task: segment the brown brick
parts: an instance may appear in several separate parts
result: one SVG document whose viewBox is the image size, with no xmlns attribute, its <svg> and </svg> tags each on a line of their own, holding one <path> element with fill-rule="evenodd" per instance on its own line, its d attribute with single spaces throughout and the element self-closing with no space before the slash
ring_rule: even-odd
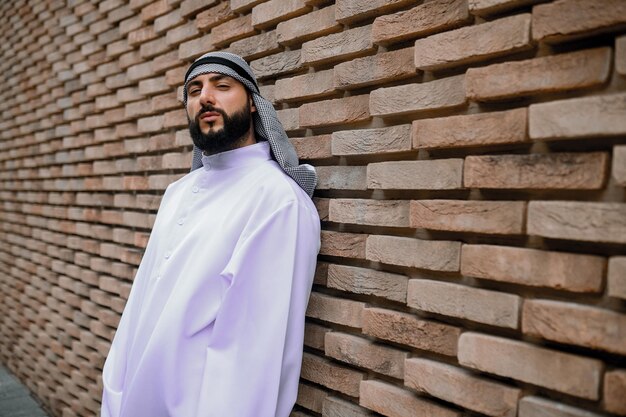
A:
<svg viewBox="0 0 626 417">
<path fill-rule="evenodd" d="M 373 417 L 374 415 L 372 412 L 352 403 L 335 397 L 327 396 L 324 402 L 322 412 L 322 417 Z"/>
<path fill-rule="evenodd" d="M 363 333 L 367 335 L 420 349 L 439 353 L 450 356 L 455 356 L 457 352 L 457 343 L 460 333 L 459 328 L 431 321 L 420 319 L 413 315 L 396 311 L 377 308 L 364 308 L 363 313 Z"/>
<path fill-rule="evenodd" d="M 325 337 L 325 355 L 354 366 L 369 369 L 375 372 L 400 379 L 404 378 L 404 361 L 409 353 L 392 348 L 377 344 L 363 338 L 339 332 L 328 332 Z"/>
<path fill-rule="evenodd" d="M 284 21 L 289 19 L 306 13 L 312 9 L 307 5 L 305 0 L 270 0 L 254 7 L 251 15 L 252 23 L 255 28 L 265 28 L 270 27 L 276 24 L 280 21 Z"/>
<path fill-rule="evenodd" d="M 320 135 L 316 136 L 312 136 L 297 138 L 289 138 L 294 147 L 299 158 L 305 160 L 331 158 L 332 157 L 331 146 L 331 135 Z"/>
<path fill-rule="evenodd" d="M 264 2 L 268 0 L 230 0 L 231 7 L 234 12 L 241 13 L 248 11 L 258 4 L 259 4 Z"/>
<path fill-rule="evenodd" d="M 621 186 L 626 186 L 626 145 L 616 145 L 613 149 L 612 174 L 612 176 L 616 183 Z"/>
<path fill-rule="evenodd" d="M 286 108 L 288 109 L 277 110 L 276 112 L 279 120 L 286 132 L 292 131 L 300 129 L 299 118 L 299 112 L 298 108 Z"/>
<path fill-rule="evenodd" d="M 212 42 L 212 36 L 210 33 L 199 38 L 187 41 L 179 45 L 178 51 L 179 59 L 182 60 L 191 60 L 196 58 L 202 55 L 207 52 L 214 50 L 215 48 Z"/>
<path fill-rule="evenodd" d="M 332 133 L 332 153 L 337 156 L 370 154 L 382 154 L 386 153 L 407 151 L 411 150 L 411 125 L 400 125 L 387 128 L 367 129 L 361 130 L 341 131 Z"/>
<path fill-rule="evenodd" d="M 611 65 L 611 49 L 604 47 L 520 61 L 502 63 L 480 68 L 469 68 L 466 74 L 466 84 L 467 96 L 471 99 L 480 101 L 495 100 L 588 88 L 598 86 L 606 82 L 610 73 Z"/>
<path fill-rule="evenodd" d="M 305 352 L 303 356 L 301 376 L 304 379 L 353 397 L 359 397 L 359 384 L 365 377 L 364 373 L 341 366 L 337 365 L 326 359 Z"/>
<path fill-rule="evenodd" d="M 333 125 L 354 123 L 368 120 L 372 118 L 369 111 L 369 99 L 368 95 L 361 95 L 304 104 L 300 108 L 300 126 L 305 128 L 308 127 L 316 127 L 324 125 Z"/>
<path fill-rule="evenodd" d="M 335 189 L 344 190 L 367 190 L 366 173 L 366 167 L 362 166 L 320 166 L 316 168 L 318 176 L 318 181 L 316 189 L 321 190 Z"/>
<path fill-rule="evenodd" d="M 607 294 L 612 297 L 622 298 L 626 300 L 626 257 L 619 256 L 609 258 L 607 280 Z"/>
<path fill-rule="evenodd" d="M 458 350 L 459 364 L 485 372 L 514 379 L 567 394 L 588 399 L 595 400 L 599 399 L 599 388 L 603 365 L 601 361 L 532 345 L 528 343 L 470 332 L 466 332 L 460 336 Z"/>
<path fill-rule="evenodd" d="M 405 361 L 405 385 L 410 388 L 479 413 L 496 417 L 516 417 L 517 402 L 521 394 L 521 390 L 479 377 L 461 368 L 423 358 L 410 358 Z"/>
<path fill-rule="evenodd" d="M 453 159 L 428 160 L 410 161 L 393 161 L 367 164 L 367 187 L 371 189 L 405 189 L 428 190 L 441 190 L 462 189 L 462 182 L 463 159 Z"/>
<path fill-rule="evenodd" d="M 407 301 L 408 306 L 419 310 L 473 321 L 494 326 L 518 329 L 519 313 L 521 298 L 516 295 L 470 287 L 453 283 L 420 279 L 411 279 L 408 284 Z"/>
<path fill-rule="evenodd" d="M 600 8 L 594 0 L 559 0 L 549 4 L 541 4 L 533 7 L 532 16 L 533 39 L 548 42 L 557 42 L 579 38 L 613 30 L 623 29 L 626 24 L 626 4 L 621 0 L 604 0 Z"/>
<path fill-rule="evenodd" d="M 198 30 L 205 32 L 217 25 L 225 22 L 236 17 L 236 16 L 231 9 L 232 2 L 222 2 L 209 9 L 200 13 L 196 17 L 196 26 Z"/>
<path fill-rule="evenodd" d="M 258 80 L 272 76 L 276 76 L 292 72 L 298 69 L 302 66 L 300 50 L 296 50 L 292 51 L 285 51 L 258 59 L 249 63 Z"/>
<path fill-rule="evenodd" d="M 367 380 L 360 383 L 360 397 L 359 401 L 361 405 L 384 415 L 392 417 L 412 417 L 418 415 L 422 415 L 432 417 L 460 417 L 460 413 L 416 396 L 411 392 L 387 383 L 375 380 Z"/>
<path fill-rule="evenodd" d="M 318 324 L 312 323 L 306 323 L 305 326 L 304 345 L 320 350 L 324 350 L 324 344 L 325 334 L 332 330 L 329 328 Z"/>
<path fill-rule="evenodd" d="M 537 417 L 541 416 L 560 417 L 601 417 L 601 415 L 580 409 L 557 402 L 551 401 L 540 397 L 530 396 L 525 396 L 520 400 L 518 417 Z"/>
<path fill-rule="evenodd" d="M 626 36 L 616 37 L 615 44 L 615 69 L 617 73 L 623 76 L 626 76 Z"/>
<path fill-rule="evenodd" d="M 275 100 L 282 101 L 305 100 L 327 96 L 334 92 L 333 79 L 333 69 L 296 76 L 291 78 L 278 79 L 275 84 Z"/>
<path fill-rule="evenodd" d="M 469 156 L 465 158 L 464 171 L 464 186 L 468 188 L 514 189 L 602 189 L 606 177 L 608 165 L 608 154 L 603 152 L 591 153 L 560 153 L 519 155 Z"/>
<path fill-rule="evenodd" d="M 366 251 L 366 259 L 377 262 L 408 267 L 439 271 L 459 271 L 461 242 L 445 241 L 423 240 L 411 238 L 391 236 L 372 235 L 367 238 Z"/>
<path fill-rule="evenodd" d="M 343 325 L 359 329 L 362 325 L 362 313 L 365 303 L 329 296 L 312 291 L 309 301 L 306 316 L 329 322 Z"/>
<path fill-rule="evenodd" d="M 454 28 L 469 22 L 470 18 L 466 1 L 458 0 L 433 0 L 408 10 L 375 18 L 373 25 L 372 34 L 372 41 L 377 44 L 387 44 L 424 36 Z"/>
<path fill-rule="evenodd" d="M 363 234 L 345 233 L 341 232 L 329 231 L 324 230 L 321 234 L 321 245 L 320 254 L 333 256 L 365 259 L 365 246 L 367 235 Z"/>
<path fill-rule="evenodd" d="M 331 199 L 329 207 L 329 221 L 339 223 L 345 223 L 371 225 L 393 227 L 409 227 L 409 202 L 398 200 L 380 200 L 358 199 Z"/>
<path fill-rule="evenodd" d="M 466 245 L 462 247 L 461 260 L 461 273 L 468 276 L 523 285 L 545 287 L 577 292 L 598 292 L 602 288 L 604 271 L 606 263 L 604 258 L 597 256 L 538 250 L 534 249 L 487 245 Z"/>
<path fill-rule="evenodd" d="M 226 51 L 239 55 L 248 61 L 259 58 L 263 56 L 277 53 L 281 49 L 277 41 L 276 32 L 275 30 L 273 31 L 265 32 L 258 35 L 239 40 L 232 43 Z"/>
<path fill-rule="evenodd" d="M 545 0 L 469 0 L 468 5 L 471 14 L 481 16 L 487 16 L 504 12 L 513 9 L 541 2 Z"/>
<path fill-rule="evenodd" d="M 530 14 L 521 14 L 477 25 L 462 28 L 430 36 L 426 38 L 417 40 L 415 44 L 415 67 L 424 70 L 434 70 L 467 64 L 498 57 L 531 48 L 530 33 Z"/>
<path fill-rule="evenodd" d="M 355 59 L 351 61 L 340 63 L 334 67 L 334 84 L 335 88 L 344 89 L 351 89 L 378 84 L 388 81 L 404 79 L 416 75 L 416 71 L 413 61 L 413 48 L 411 47 L 389 52 L 385 52 L 370 56 Z"/>
<path fill-rule="evenodd" d="M 323 36 L 310 41 L 305 42 L 302 46 L 302 62 L 308 64 L 319 64 L 334 61 L 346 60 L 351 58 L 368 54 L 374 51 L 374 46 L 371 40 L 371 25 L 346 30 L 342 32 Z"/>
<path fill-rule="evenodd" d="M 410 84 L 373 90 L 370 94 L 370 112 L 372 116 L 388 116 L 414 113 L 423 111 L 449 109 L 459 107 L 466 104 L 464 75 L 458 75 L 424 83 Z"/>
<path fill-rule="evenodd" d="M 414 120 L 412 125 L 413 133 L 413 147 L 418 149 L 445 148 L 522 143 L 529 141 L 527 130 L 528 112 L 525 107 L 513 110 L 454 116 L 429 119 Z"/>
<path fill-rule="evenodd" d="M 626 134 L 626 94 L 612 94 L 608 95 L 554 101 L 546 103 L 534 104 L 529 107 L 529 131 L 531 139 L 567 139 L 587 137 L 602 137 Z"/>
<path fill-rule="evenodd" d="M 523 309 L 522 328 L 524 333 L 544 338 L 552 341 L 603 350 L 622 355 L 626 354 L 626 345 L 623 340 L 626 333 L 626 315 L 600 308 L 550 300 L 525 300 Z"/>
<path fill-rule="evenodd" d="M 449 231 L 484 233 L 495 234 L 522 234 L 524 230 L 524 223 L 526 211 L 526 203 L 513 201 L 475 201 L 439 199 L 435 200 L 415 200 L 410 202 L 410 227 Z"/>
<path fill-rule="evenodd" d="M 328 394 L 328 392 L 310 385 L 300 383 L 298 389 L 296 404 L 314 412 L 321 413 L 324 400 Z"/>
<path fill-rule="evenodd" d="M 531 201 L 528 207 L 528 224 L 527 228 L 528 234 L 551 238 L 598 242 L 621 243 L 626 243 L 626 204 L 622 203 L 598 202 L 551 201 Z"/>
<path fill-rule="evenodd" d="M 205 9 L 214 5 L 219 0 L 183 0 L 180 5 L 180 11 L 181 17 L 188 18 L 195 15 L 197 18 L 197 14 Z"/>
<path fill-rule="evenodd" d="M 338 22 L 345 23 L 350 23 L 388 13 L 412 3 L 410 0 L 336 0 L 336 12 L 335 17 Z"/>
<path fill-rule="evenodd" d="M 255 34 L 255 30 L 252 25 L 252 19 L 250 15 L 245 15 L 231 20 L 229 20 L 214 27 L 211 31 L 211 41 L 213 45 L 219 47 L 242 38 Z"/>
<path fill-rule="evenodd" d="M 342 290 L 350 293 L 372 295 L 400 302 L 404 304 L 406 300 L 407 284 L 408 280 L 407 276 L 370 269 L 343 265 L 330 264 L 328 267 L 327 287 Z"/>
<path fill-rule="evenodd" d="M 604 380 L 604 395 L 603 397 L 604 409 L 610 412 L 621 415 L 626 415 L 626 403 L 624 400 L 624 394 L 626 391 L 626 369 L 615 369 L 605 373 Z"/>
<path fill-rule="evenodd" d="M 318 37 L 323 36 L 340 31 L 342 27 L 335 19 L 335 6 L 331 5 L 322 9 L 314 11 L 302 16 L 278 23 L 276 30 L 278 42 L 282 45 L 289 45 L 298 42 L 303 42 Z"/>
</svg>

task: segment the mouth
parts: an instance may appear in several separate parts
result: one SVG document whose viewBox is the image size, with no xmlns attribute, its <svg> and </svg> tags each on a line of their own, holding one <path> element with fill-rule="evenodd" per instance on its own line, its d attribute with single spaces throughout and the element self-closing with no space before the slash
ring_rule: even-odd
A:
<svg viewBox="0 0 626 417">
<path fill-rule="evenodd" d="M 200 114 L 200 119 L 206 122 L 212 122 L 216 121 L 221 114 L 219 112 L 209 111 Z"/>
</svg>

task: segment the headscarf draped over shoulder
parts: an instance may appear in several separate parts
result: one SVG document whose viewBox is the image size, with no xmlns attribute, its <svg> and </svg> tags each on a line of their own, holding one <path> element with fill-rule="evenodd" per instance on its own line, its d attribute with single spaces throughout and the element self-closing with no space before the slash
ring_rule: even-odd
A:
<svg viewBox="0 0 626 417">
<path fill-rule="evenodd" d="M 257 111 L 253 115 L 253 122 L 257 140 L 265 140 L 269 142 L 273 157 L 284 171 L 311 197 L 317 183 L 317 175 L 314 167 L 308 164 L 300 164 L 295 150 L 291 144 L 272 104 L 260 95 L 255 75 L 244 59 L 237 55 L 226 52 L 210 52 L 202 56 L 193 62 L 185 75 L 183 95 L 183 104 L 187 105 L 187 85 L 189 81 L 199 75 L 209 73 L 217 73 L 229 76 L 242 83 L 250 92 Z M 192 171 L 202 166 L 202 151 L 194 145 L 192 164 Z"/>
</svg>

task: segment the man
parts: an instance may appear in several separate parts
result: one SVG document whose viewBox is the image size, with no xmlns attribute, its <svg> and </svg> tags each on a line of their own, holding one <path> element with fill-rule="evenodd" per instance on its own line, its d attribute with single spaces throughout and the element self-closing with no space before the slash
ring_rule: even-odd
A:
<svg viewBox="0 0 626 417">
<path fill-rule="evenodd" d="M 300 165 L 271 104 L 260 96 L 255 77 L 244 60 L 233 54 L 218 52 L 204 55 L 193 63 L 185 76 L 184 101 L 194 146 L 193 171 L 170 185 L 163 197 L 152 232 L 103 370 L 102 417 L 288 417 L 296 398 L 303 346 L 304 318 L 320 244 L 320 220 L 310 197 L 317 181 L 314 169 L 307 165 Z"/>
</svg>

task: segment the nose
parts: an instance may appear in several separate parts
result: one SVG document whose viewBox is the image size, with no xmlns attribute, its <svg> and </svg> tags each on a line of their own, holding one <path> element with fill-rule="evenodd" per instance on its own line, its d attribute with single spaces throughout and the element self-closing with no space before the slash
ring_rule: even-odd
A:
<svg viewBox="0 0 626 417">
<path fill-rule="evenodd" d="M 215 98 L 213 90 L 210 86 L 204 86 L 202 89 L 200 96 L 200 104 L 203 106 L 210 104 L 214 105 L 215 103 Z"/>
</svg>

